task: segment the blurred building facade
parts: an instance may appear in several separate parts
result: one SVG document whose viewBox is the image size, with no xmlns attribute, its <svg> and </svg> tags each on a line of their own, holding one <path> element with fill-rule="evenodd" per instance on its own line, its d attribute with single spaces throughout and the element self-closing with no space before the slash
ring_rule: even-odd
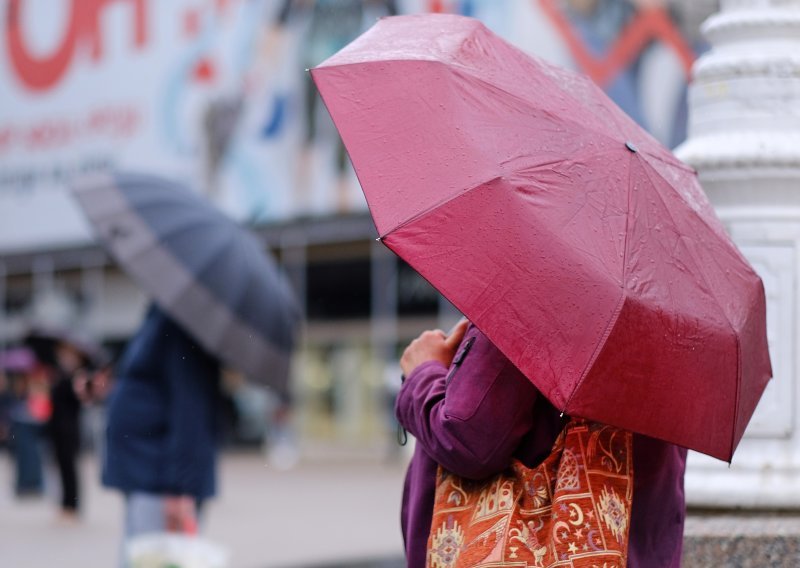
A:
<svg viewBox="0 0 800 568">
<path fill-rule="evenodd" d="M 459 317 L 446 300 L 378 243 L 366 205 L 334 129 L 304 70 L 322 61 L 384 14 L 443 10 L 476 17 L 522 49 L 591 75 L 618 104 L 671 148 L 685 139 L 687 81 L 693 60 L 704 48 L 697 27 L 717 6 L 717 1 L 561 0 L 428 0 L 387 1 L 149 0 L 65 1 L 55 6 L 42 0 L 0 0 L 4 28 L 0 47 L 0 343 L 15 342 L 32 319 L 51 318 L 83 327 L 109 344 L 121 344 L 137 326 L 146 299 L 97 246 L 66 186 L 73 175 L 119 168 L 152 172 L 183 180 L 256 232 L 288 272 L 308 318 L 294 373 L 300 430 L 307 439 L 376 446 L 386 441 L 388 407 L 399 384 L 397 350 L 424 328 L 450 325 Z"/>
<path fill-rule="evenodd" d="M 798 341 L 798 276 L 800 241 L 800 61 L 800 0 L 723 0 L 720 11 L 707 20 L 703 28 L 712 48 L 696 62 L 690 96 L 689 139 L 676 150 L 678 156 L 697 169 L 701 183 L 724 224 L 739 247 L 763 279 L 767 295 L 767 330 L 774 375 L 749 425 L 731 466 L 693 453 L 686 481 L 688 499 L 697 505 L 757 508 L 798 508 L 800 504 L 800 419 L 796 410 L 800 396 Z"/>
</svg>

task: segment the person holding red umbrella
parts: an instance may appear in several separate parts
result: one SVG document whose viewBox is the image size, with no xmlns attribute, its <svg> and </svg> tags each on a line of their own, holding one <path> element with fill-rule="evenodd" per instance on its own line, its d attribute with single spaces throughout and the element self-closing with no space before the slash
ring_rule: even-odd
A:
<svg viewBox="0 0 800 568">
<path fill-rule="evenodd" d="M 535 466 L 548 456 L 555 440 L 567 421 L 533 385 L 475 326 L 463 321 L 448 335 L 439 330 L 424 332 L 407 347 L 399 363 L 406 378 L 397 398 L 396 413 L 399 423 L 417 439 L 415 451 L 408 470 L 403 495 L 401 520 L 409 568 L 424 567 L 434 505 L 434 495 L 438 465 L 461 477 L 479 480 L 487 478 L 508 468 L 513 458 L 518 458 L 528 467 Z M 628 567 L 667 568 L 680 566 L 685 509 L 683 481 L 687 450 L 646 436 L 633 435 L 634 486 L 628 547 Z M 570 534 L 578 550 L 588 543 L 589 534 L 579 528 Z"/>
<path fill-rule="evenodd" d="M 611 565 L 678 566 L 684 509 L 682 479 L 686 447 L 729 462 L 772 375 L 766 332 L 766 298 L 763 282 L 724 229 L 691 169 L 640 127 L 586 77 L 539 60 L 506 43 L 475 19 L 438 15 L 388 17 L 311 72 L 354 165 L 381 242 L 415 269 L 476 326 L 448 337 L 441 332 L 425 332 L 409 346 L 401 362 L 407 379 L 398 396 L 397 417 L 419 442 L 406 484 L 403 520 L 410 566 L 425 563 L 425 538 L 430 537 L 431 566 L 478 566 L 455 559 L 473 542 L 498 542 L 485 556 L 494 567 L 502 554 L 515 562 L 526 549 L 537 567 L 548 553 L 557 565 L 606 545 Z M 550 539 L 564 548 L 542 552 L 538 526 L 511 518 L 468 540 L 459 516 L 475 484 L 447 481 L 453 475 L 475 480 L 522 468 L 551 480 L 561 467 L 546 469 L 560 451 L 565 483 L 536 485 L 529 511 L 544 497 L 552 504 Z M 589 471 L 602 436 L 619 441 L 606 457 L 614 470 L 624 471 L 621 495 L 598 488 L 602 511 L 574 507 L 553 497 L 583 474 L 589 481 L 602 467 Z M 530 494 L 532 484 L 479 496 L 480 515 Z M 453 515 L 426 535 L 443 496 Z M 594 532 L 601 513 L 618 549 Z M 569 446 L 588 434 L 585 446 Z"/>
<path fill-rule="evenodd" d="M 692 170 L 627 116 L 590 79 L 527 55 L 498 37 L 476 20 L 452 15 L 416 15 L 387 18 L 311 72 L 352 159 L 381 242 L 414 268 L 491 340 L 555 407 L 567 414 L 664 440 L 729 462 L 772 375 L 766 333 L 766 298 L 763 282 L 725 230 Z"/>
</svg>

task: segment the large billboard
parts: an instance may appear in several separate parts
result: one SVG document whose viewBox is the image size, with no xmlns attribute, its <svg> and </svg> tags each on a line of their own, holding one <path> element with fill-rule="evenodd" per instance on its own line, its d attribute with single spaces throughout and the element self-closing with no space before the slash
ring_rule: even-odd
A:
<svg viewBox="0 0 800 568">
<path fill-rule="evenodd" d="M 262 24 L 266 3 L 177 0 L 158 2 L 151 0 L 6 0 L 3 4 L 3 41 L 0 47 L 0 245 L 2 249 L 30 248 L 88 240 L 88 233 L 65 187 L 74 174 L 118 168 L 150 171 L 185 180 L 200 191 L 210 193 L 203 166 L 214 159 L 203 128 L 221 130 L 220 117 L 234 123 L 233 110 L 222 111 L 219 101 L 236 100 L 247 78 L 249 53 Z M 261 186 L 269 182 L 261 171 L 257 172 Z M 275 203 L 273 215 L 286 214 Z M 257 169 L 268 170 L 265 162 Z"/>
<path fill-rule="evenodd" d="M 347 0 L 0 0 L 0 251 L 32 250 L 88 242 L 90 235 L 66 188 L 71 177 L 96 170 L 124 169 L 150 171 L 183 180 L 241 221 L 257 222 L 365 210 L 365 204 L 343 149 L 305 71 L 349 42 L 379 16 L 400 12 L 447 11 L 476 17 L 521 48 L 590 74 L 621 106 L 669 146 L 683 139 L 685 82 L 696 48 L 690 35 L 675 23 L 682 5 L 646 0 L 411 0 L 404 1 Z"/>
</svg>

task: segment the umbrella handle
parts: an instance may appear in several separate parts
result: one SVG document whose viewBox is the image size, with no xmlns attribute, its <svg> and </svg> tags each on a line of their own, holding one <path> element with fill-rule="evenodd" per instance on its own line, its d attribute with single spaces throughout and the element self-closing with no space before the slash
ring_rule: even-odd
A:
<svg viewBox="0 0 800 568">
<path fill-rule="evenodd" d="M 406 446 L 408 441 L 408 434 L 406 430 L 402 426 L 398 424 L 397 435 L 397 441 L 400 446 Z"/>
<path fill-rule="evenodd" d="M 396 432 L 397 437 L 397 441 L 400 446 L 404 446 L 407 445 L 408 439 L 408 434 L 404 427 L 398 423 L 397 434 Z M 401 376 L 401 384 L 405 382 L 406 378 L 404 373 Z"/>
</svg>

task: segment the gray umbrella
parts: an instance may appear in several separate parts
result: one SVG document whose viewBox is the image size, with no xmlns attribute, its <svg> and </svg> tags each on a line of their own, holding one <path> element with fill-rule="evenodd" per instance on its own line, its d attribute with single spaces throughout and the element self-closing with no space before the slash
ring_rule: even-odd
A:
<svg viewBox="0 0 800 568">
<path fill-rule="evenodd" d="M 122 267 L 178 322 L 208 350 L 233 367 L 239 369 L 251 378 L 285 393 L 287 385 L 289 362 L 299 318 L 299 310 L 289 287 L 272 260 L 263 251 L 256 239 L 195 193 L 179 184 L 149 175 L 118 174 L 113 176 L 95 176 L 79 181 L 73 191 L 100 239 Z"/>
</svg>

